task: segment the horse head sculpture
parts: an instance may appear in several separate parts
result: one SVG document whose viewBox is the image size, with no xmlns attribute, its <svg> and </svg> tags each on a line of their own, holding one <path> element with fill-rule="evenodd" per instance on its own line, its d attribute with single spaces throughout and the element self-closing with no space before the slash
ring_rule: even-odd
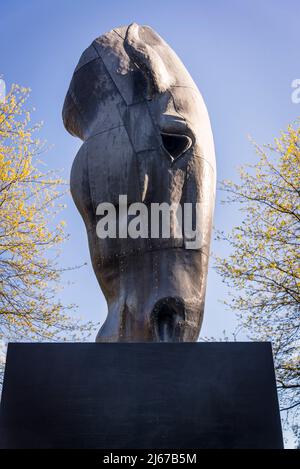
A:
<svg viewBox="0 0 300 469">
<path fill-rule="evenodd" d="M 210 242 L 215 194 L 215 159 L 212 133 L 206 107 L 197 87 L 179 58 L 163 39 L 151 27 L 134 24 L 112 30 L 96 39 L 83 53 L 73 75 L 63 108 L 64 125 L 69 132 L 84 141 L 74 161 L 71 173 L 71 192 L 76 205 L 85 223 L 93 267 L 108 306 L 107 317 L 97 336 L 97 341 L 195 341 L 198 337 L 203 317 Z M 195 244 L 184 228 L 180 237 L 176 235 L 174 216 L 170 222 L 170 234 L 164 237 L 160 230 L 150 230 L 150 214 L 153 207 L 159 208 L 163 219 L 165 207 L 181 206 L 197 207 L 190 231 L 202 234 Z M 129 236 L 127 228 L 133 213 L 129 208 L 142 203 L 148 210 L 149 233 L 143 236 Z M 107 214 L 97 208 L 102 204 L 106 207 L 113 207 L 118 225 L 113 236 L 99 237 L 96 224 Z M 183 225 L 187 225 L 188 218 L 183 215 Z"/>
</svg>

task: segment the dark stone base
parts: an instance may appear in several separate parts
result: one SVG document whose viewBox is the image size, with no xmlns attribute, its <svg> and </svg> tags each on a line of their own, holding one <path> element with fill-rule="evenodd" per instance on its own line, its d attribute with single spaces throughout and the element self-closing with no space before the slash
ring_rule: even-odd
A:
<svg viewBox="0 0 300 469">
<path fill-rule="evenodd" d="M 67 448 L 142 449 L 259 448 L 283 448 L 282 436 L 275 382 L 271 347 L 269 343 L 168 343 L 144 344 L 106 343 L 34 344 L 9 344 L 1 409 L 1 448 Z"/>
</svg>

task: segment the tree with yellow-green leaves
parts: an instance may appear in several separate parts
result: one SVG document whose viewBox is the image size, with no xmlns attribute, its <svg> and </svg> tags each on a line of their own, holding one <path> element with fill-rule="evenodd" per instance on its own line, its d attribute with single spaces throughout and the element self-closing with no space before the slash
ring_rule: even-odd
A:
<svg viewBox="0 0 300 469">
<path fill-rule="evenodd" d="M 229 234 L 218 232 L 218 238 L 229 243 L 230 255 L 226 258 L 217 258 L 217 269 L 225 283 L 230 286 L 230 307 L 237 311 L 242 325 L 254 340 L 272 341 L 279 395 L 282 409 L 300 409 L 300 129 L 299 122 L 288 127 L 273 144 L 261 147 L 254 143 L 258 158 L 256 165 L 240 168 L 240 183 L 226 181 L 222 182 L 222 188 L 227 194 L 227 203 L 238 203 L 242 214 L 242 220 L 239 226 L 235 226 Z"/>
<path fill-rule="evenodd" d="M 57 299 L 56 291 L 60 281 L 62 269 L 58 265 L 58 253 L 57 249 L 66 238 L 63 223 L 54 224 L 58 211 L 63 207 L 59 202 L 64 184 L 55 171 L 45 171 L 45 167 L 39 159 L 44 147 L 35 135 L 41 125 L 31 125 L 30 112 L 25 108 L 29 90 L 19 86 L 13 85 L 4 102 L 0 102 L 0 340 L 5 341 L 9 339 L 19 340 L 46 339 L 55 339 L 66 333 L 77 332 L 78 324 L 70 319 L 67 313 L 68 307 L 63 306 Z"/>
</svg>

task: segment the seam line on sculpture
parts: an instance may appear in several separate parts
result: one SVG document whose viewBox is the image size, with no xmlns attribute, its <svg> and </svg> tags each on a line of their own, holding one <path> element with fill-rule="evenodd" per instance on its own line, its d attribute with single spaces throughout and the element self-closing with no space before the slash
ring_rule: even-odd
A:
<svg viewBox="0 0 300 469">
<path fill-rule="evenodd" d="M 118 128 L 125 127 L 124 124 L 121 124 L 114 126 L 106 130 L 101 131 L 97 132 L 94 134 L 88 137 L 86 140 L 87 141 L 94 137 L 110 131 Z"/>
<path fill-rule="evenodd" d="M 139 177 L 138 178 L 139 193 L 141 198 L 142 198 L 142 189 L 140 177 L 140 166 L 137 152 L 127 128 L 125 124 L 124 127 L 129 141 L 132 147 L 135 157 L 136 169 Z M 109 71 L 102 57 L 99 52 L 93 44 L 94 49 L 95 49 L 97 54 L 102 62 L 116 89 L 121 97 L 122 100 L 126 107 L 130 106 L 125 99 L 119 88 L 116 83 Z M 121 113 L 119 104 L 117 107 L 120 117 L 124 123 Z"/>
<path fill-rule="evenodd" d="M 124 126 L 125 130 L 133 151 L 135 155 L 136 169 L 139 176 L 138 179 L 139 191 L 140 197 L 142 193 L 142 190 L 140 178 L 140 167 L 138 159 L 138 156 L 130 136 L 128 130 L 125 125 Z M 103 65 L 116 89 L 121 97 L 122 100 L 126 107 L 128 107 L 128 105 L 124 97 L 112 76 L 109 71 L 102 57 L 96 48 L 93 43 L 93 46 L 95 50 L 103 64 Z M 125 123 L 124 122 L 121 114 L 119 105 L 117 105 L 117 107 L 121 120 L 122 118 L 123 124 Z"/>
<path fill-rule="evenodd" d="M 161 148 L 163 145 L 162 139 L 161 136 L 161 131 L 158 124 L 156 124 L 152 114 L 152 111 L 147 100 L 146 101 L 146 105 L 150 119 L 152 123 L 154 130 L 156 130 L 158 135 L 160 135 L 160 141 L 158 137 L 158 141 L 159 145 Z"/>
<path fill-rule="evenodd" d="M 103 65 L 107 72 L 116 89 L 121 97 L 122 100 L 126 107 L 128 106 L 128 105 L 124 97 L 116 83 L 108 69 L 102 57 L 94 45 L 93 43 L 93 46 L 95 50 L 103 64 Z M 130 136 L 126 127 L 123 122 L 123 124 L 127 134 L 129 140 L 132 146 L 134 152 L 136 153 L 135 150 L 132 140 Z M 118 110 L 119 113 L 122 120 L 123 121 L 121 113 L 120 112 L 119 106 L 117 106 Z"/>
<path fill-rule="evenodd" d="M 97 58 L 92 59 L 89 61 L 85 63 L 80 66 L 77 65 L 76 69 L 75 70 L 73 75 L 74 75 L 80 70 L 84 67 L 95 61 L 99 59 L 99 57 L 95 57 Z"/>
<path fill-rule="evenodd" d="M 136 154 L 139 154 L 144 153 L 150 151 L 157 151 L 161 148 L 160 147 L 156 148 L 158 147 L 154 148 L 147 148 L 143 150 L 140 150 L 136 151 Z"/>
<path fill-rule="evenodd" d="M 118 33 L 114 28 L 113 31 L 116 35 L 118 35 L 124 42 L 125 38 L 120 35 L 120 33 Z"/>
<path fill-rule="evenodd" d="M 102 62 L 105 69 L 110 78 L 114 85 L 121 97 L 121 98 L 126 105 L 126 106 L 128 105 L 125 99 L 116 83 L 108 69 L 104 61 L 103 57 L 102 57 L 97 49 L 94 44 L 92 44 L 95 50 L 98 55 L 98 56 Z"/>
<path fill-rule="evenodd" d="M 72 90 L 69 90 L 69 93 L 75 107 L 78 113 L 82 123 L 84 125 L 86 122 L 84 115 L 84 113 L 74 94 Z"/>
<path fill-rule="evenodd" d="M 198 249 L 187 249 L 183 244 L 182 246 L 156 247 L 150 249 L 142 250 L 143 254 L 148 253 L 154 252 L 157 253 L 161 251 L 178 250 L 189 252 L 199 252 L 208 258 L 209 258 L 210 254 L 206 253 L 202 248 Z M 123 257 L 127 257 L 139 255 L 141 254 L 141 250 L 133 249 L 128 251 L 124 254 L 115 254 L 101 258 L 101 263 L 106 262 L 104 263 L 108 262 L 113 259 L 119 259 Z"/>
<path fill-rule="evenodd" d="M 88 189 L 90 201 L 93 208 L 93 212 L 96 213 L 96 207 L 94 201 L 94 199 L 92 195 L 92 190 L 91 185 L 93 182 L 93 178 L 90 178 L 90 172 L 89 155 L 88 146 L 85 146 L 84 148 L 86 152 L 87 172 L 89 176 L 90 180 L 89 188 Z"/>
</svg>

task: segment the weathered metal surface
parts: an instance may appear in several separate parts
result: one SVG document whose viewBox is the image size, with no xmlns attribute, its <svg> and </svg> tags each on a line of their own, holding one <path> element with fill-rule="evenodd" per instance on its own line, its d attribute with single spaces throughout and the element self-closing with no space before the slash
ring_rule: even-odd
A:
<svg viewBox="0 0 300 469">
<path fill-rule="evenodd" d="M 134 24 L 113 30 L 95 40 L 83 54 L 76 68 L 64 103 L 63 116 L 65 127 L 72 134 L 81 138 L 83 143 L 75 159 L 71 174 L 71 189 L 74 200 L 86 226 L 93 268 L 108 305 L 108 316 L 97 336 L 98 341 L 196 341 L 202 324 L 215 191 L 215 161 L 213 139 L 207 110 L 197 87 L 179 58 L 160 36 L 149 27 Z M 95 232 L 98 218 L 95 211 L 99 203 L 110 202 L 119 210 L 119 196 L 123 194 L 127 195 L 128 205 L 141 201 L 148 207 L 154 203 L 200 203 L 201 246 L 187 250 L 187 239 L 172 235 L 168 238 L 133 238 L 100 239 Z"/>
</svg>

